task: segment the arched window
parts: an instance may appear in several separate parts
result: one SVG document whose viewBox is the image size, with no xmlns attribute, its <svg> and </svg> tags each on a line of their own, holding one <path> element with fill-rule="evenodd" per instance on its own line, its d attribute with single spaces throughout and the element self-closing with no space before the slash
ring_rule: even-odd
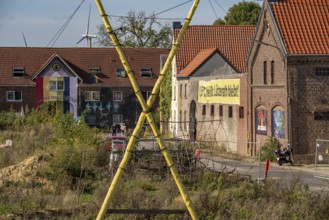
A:
<svg viewBox="0 0 329 220">
<path fill-rule="evenodd" d="M 255 123 L 256 134 L 261 135 L 267 135 L 268 113 L 265 107 L 264 106 L 260 106 L 256 108 L 255 115 Z"/>
<path fill-rule="evenodd" d="M 187 124 L 186 126 L 187 120 L 186 122 L 187 113 L 188 112 L 184 111 L 184 130 L 187 131 Z"/>
<path fill-rule="evenodd" d="M 182 111 L 180 111 L 179 114 L 179 124 L 180 126 L 179 127 L 181 131 L 182 129 Z"/>
<path fill-rule="evenodd" d="M 263 64 L 263 78 L 264 84 L 267 84 L 267 61 L 264 61 Z"/>
<path fill-rule="evenodd" d="M 185 93 L 184 91 L 185 95 L 185 100 L 187 97 L 187 84 L 185 84 L 185 89 L 184 87 Z"/>
<path fill-rule="evenodd" d="M 180 89 L 179 94 L 180 94 L 180 98 L 182 98 L 182 87 L 183 85 L 181 83 L 179 89 Z"/>
<path fill-rule="evenodd" d="M 176 101 L 176 87 L 174 85 L 173 89 L 172 93 L 173 91 L 173 100 Z"/>
<path fill-rule="evenodd" d="M 285 138 L 285 113 L 282 107 L 281 106 L 277 106 L 272 109 L 272 134 L 274 137 L 281 138 Z"/>
</svg>

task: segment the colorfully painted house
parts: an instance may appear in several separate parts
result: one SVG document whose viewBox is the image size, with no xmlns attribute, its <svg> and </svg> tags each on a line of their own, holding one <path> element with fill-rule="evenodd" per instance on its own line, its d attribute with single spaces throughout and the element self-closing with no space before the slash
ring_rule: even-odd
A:
<svg viewBox="0 0 329 220">
<path fill-rule="evenodd" d="M 70 112 L 77 117 L 86 111 L 86 120 L 91 125 L 108 126 L 114 123 L 118 124 L 124 121 L 131 125 L 136 121 L 141 110 L 130 83 L 115 49 L 111 48 L 31 48 L 1 47 L 0 52 L 0 111 L 7 111 L 11 108 L 18 112 L 23 111 L 26 107 L 35 108 L 46 102 L 50 102 L 54 104 L 57 110 L 65 113 Z M 148 98 L 169 52 L 168 49 L 146 48 L 123 49 L 125 53 L 144 98 Z"/>
<path fill-rule="evenodd" d="M 78 81 L 83 81 L 79 77 L 59 56 L 54 54 L 44 66 L 38 71 L 36 75 L 31 78 L 36 82 L 35 107 L 38 107 L 42 104 L 46 102 L 54 102 L 57 110 L 64 113 L 71 112 L 76 118 L 78 114 Z"/>
</svg>

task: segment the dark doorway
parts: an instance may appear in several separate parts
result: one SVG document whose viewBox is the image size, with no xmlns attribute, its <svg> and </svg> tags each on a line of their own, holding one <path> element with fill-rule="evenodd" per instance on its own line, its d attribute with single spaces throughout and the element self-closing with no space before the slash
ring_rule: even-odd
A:
<svg viewBox="0 0 329 220">
<path fill-rule="evenodd" d="M 190 138 L 193 142 L 194 141 L 196 140 L 197 132 L 197 127 L 196 110 L 196 103 L 193 99 L 190 104 L 190 109 L 189 113 L 190 111 L 189 118 L 189 128 Z"/>
</svg>

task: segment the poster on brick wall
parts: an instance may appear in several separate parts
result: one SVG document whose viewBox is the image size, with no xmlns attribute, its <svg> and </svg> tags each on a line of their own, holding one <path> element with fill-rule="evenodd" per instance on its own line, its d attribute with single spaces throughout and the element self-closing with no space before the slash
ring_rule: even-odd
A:
<svg viewBox="0 0 329 220">
<path fill-rule="evenodd" d="M 272 113 L 272 134 L 274 137 L 281 138 L 285 138 L 285 130 L 284 123 L 285 119 L 284 115 L 284 111 L 280 109 L 274 109 Z"/>
<path fill-rule="evenodd" d="M 267 110 L 265 109 L 256 109 L 256 117 L 255 115 L 256 123 L 256 134 L 263 135 L 267 135 L 267 118 L 268 120 Z"/>
</svg>

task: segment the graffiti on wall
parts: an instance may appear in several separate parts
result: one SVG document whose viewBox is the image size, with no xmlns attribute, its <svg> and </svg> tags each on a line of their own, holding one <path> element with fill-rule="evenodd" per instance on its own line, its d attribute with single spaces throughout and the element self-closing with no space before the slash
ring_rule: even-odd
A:
<svg viewBox="0 0 329 220">
<path fill-rule="evenodd" d="M 104 106 L 102 102 L 93 102 L 89 101 L 91 102 L 85 102 L 84 106 L 82 106 L 82 110 L 86 111 L 86 122 L 90 125 L 96 125 L 102 127 L 106 127 L 110 126 L 110 116 L 111 110 L 113 107 L 113 105 L 109 102 L 106 104 Z"/>
</svg>

